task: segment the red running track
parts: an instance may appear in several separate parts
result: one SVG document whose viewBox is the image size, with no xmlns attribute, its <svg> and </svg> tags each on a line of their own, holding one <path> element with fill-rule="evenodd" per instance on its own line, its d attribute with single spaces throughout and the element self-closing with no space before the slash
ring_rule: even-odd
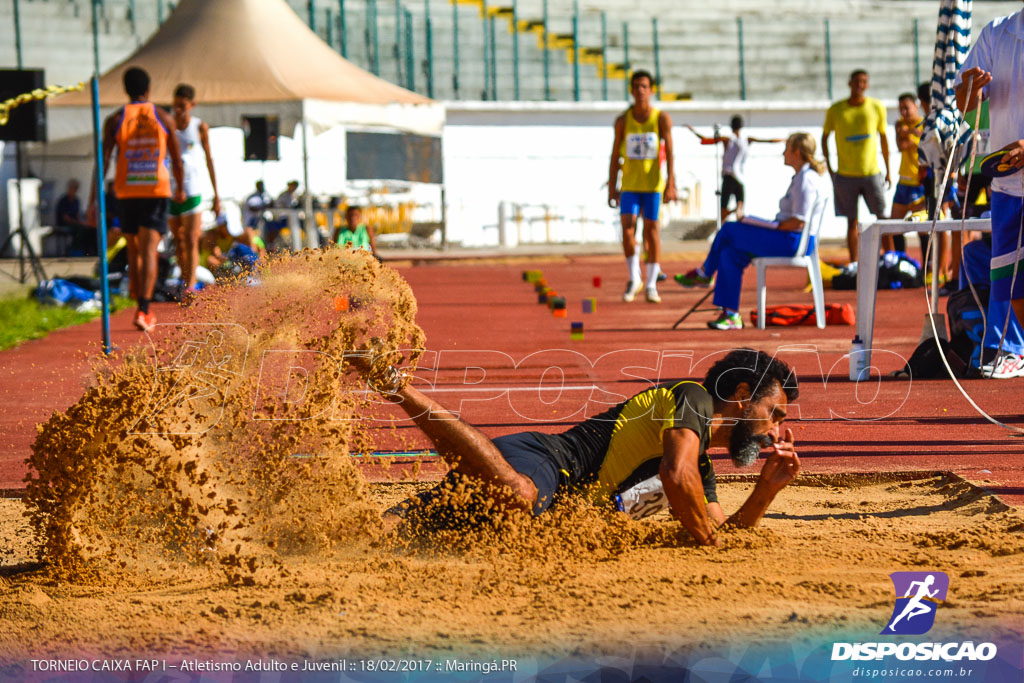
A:
<svg viewBox="0 0 1024 683">
<path fill-rule="evenodd" d="M 806 472 L 951 471 L 983 485 L 1009 503 L 1024 506 L 1024 441 L 978 415 L 949 380 L 880 380 L 855 385 L 847 381 L 846 359 L 853 327 L 748 329 L 720 333 L 706 328 L 709 313 L 697 313 L 675 331 L 670 327 L 704 290 L 684 290 L 670 281 L 661 284 L 662 304 L 621 303 L 623 259 L 597 256 L 549 261 L 524 259 L 511 264 L 439 263 L 398 268 L 412 286 L 419 303 L 418 321 L 427 333 L 428 350 L 416 375 L 418 385 L 491 436 L 526 430 L 559 431 L 662 378 L 688 377 L 700 379 L 715 357 L 734 347 L 749 346 L 776 353 L 794 367 L 800 382 L 801 398 L 789 412 Z M 99 324 L 91 323 L 0 353 L 0 489 L 20 489 L 35 425 L 76 400 L 98 350 Z M 879 292 L 874 361 L 884 374 L 900 368 L 919 340 L 926 309 L 922 290 Z M 1020 397 L 1024 379 L 964 381 L 965 388 L 983 408 L 1003 422 L 1024 428 Z M 800 270 L 769 271 L 769 304 L 810 302 Z M 554 318 L 521 276 L 523 269 L 539 269 L 568 304 L 568 317 Z M 378 447 L 399 449 L 430 446 L 410 421 L 402 421 L 394 431 L 382 430 Z M 141 340 L 125 311 L 112 319 L 115 344 L 125 347 Z M 751 272 L 741 302 L 745 314 L 756 305 Z M 826 301 L 854 303 L 854 292 L 829 292 Z M 722 473 L 736 472 L 724 454 L 715 455 L 715 467 Z M 572 341 L 569 332 L 571 321 L 584 323 L 584 340 Z M 176 308 L 164 305 L 155 309 L 162 322 L 175 319 Z M 596 298 L 596 312 L 582 314 L 582 298 Z M 595 289 L 592 278 L 601 277 L 604 285 Z"/>
</svg>

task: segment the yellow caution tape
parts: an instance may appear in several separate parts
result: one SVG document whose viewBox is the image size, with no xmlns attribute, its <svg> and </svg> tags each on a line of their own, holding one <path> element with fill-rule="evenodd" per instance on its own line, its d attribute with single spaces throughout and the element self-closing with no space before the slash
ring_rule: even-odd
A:
<svg viewBox="0 0 1024 683">
<path fill-rule="evenodd" d="M 22 104 L 37 100 L 40 100 L 68 92 L 84 90 L 85 85 L 84 81 L 72 86 L 59 86 L 53 85 L 31 91 L 6 100 L 0 103 L 0 126 L 6 125 L 9 120 L 11 110 Z"/>
</svg>

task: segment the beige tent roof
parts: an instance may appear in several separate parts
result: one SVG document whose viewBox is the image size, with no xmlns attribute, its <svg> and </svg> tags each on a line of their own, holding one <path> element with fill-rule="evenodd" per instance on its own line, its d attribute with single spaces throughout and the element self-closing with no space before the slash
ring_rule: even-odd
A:
<svg viewBox="0 0 1024 683">
<path fill-rule="evenodd" d="M 175 86 L 183 82 L 194 85 L 200 104 L 265 103 L 308 100 L 376 105 L 433 104 L 432 100 L 378 78 L 344 59 L 315 35 L 283 0 L 183 0 L 150 40 L 126 60 L 100 78 L 100 100 L 103 107 L 120 105 L 126 102 L 121 75 L 130 66 L 141 66 L 151 75 L 151 99 L 168 102 Z M 55 107 L 89 105 L 92 98 L 87 90 L 56 97 L 50 104 Z"/>
</svg>

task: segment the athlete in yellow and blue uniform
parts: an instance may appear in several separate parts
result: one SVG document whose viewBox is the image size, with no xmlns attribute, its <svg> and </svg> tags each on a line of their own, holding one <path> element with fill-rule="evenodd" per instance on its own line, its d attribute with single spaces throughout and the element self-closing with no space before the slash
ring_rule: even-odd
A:
<svg viewBox="0 0 1024 683">
<path fill-rule="evenodd" d="M 653 303 L 661 302 L 656 287 L 660 271 L 660 239 L 658 231 L 658 221 L 663 191 L 665 201 L 674 201 L 676 197 L 671 121 L 667 114 L 651 106 L 650 98 L 654 84 L 652 76 L 648 72 L 640 70 L 633 73 L 630 83 L 634 104 L 615 120 L 615 133 L 609 175 L 609 206 L 620 207 L 624 252 L 630 277 L 622 300 L 631 302 L 644 285 L 640 270 L 635 234 L 638 216 L 643 216 L 643 241 L 647 264 L 646 283 L 646 300 Z M 667 169 L 662 172 L 663 160 Z"/>
<path fill-rule="evenodd" d="M 727 521 L 716 496 L 715 474 L 707 449 L 726 446 L 737 465 L 752 465 L 765 438 L 775 450 L 766 461 L 751 497 L 729 521 L 741 526 L 755 526 L 774 497 L 800 471 L 791 430 L 782 435 L 780 427 L 790 402 L 798 398 L 794 375 L 787 365 L 760 351 L 738 348 L 711 366 L 703 382 L 679 381 L 654 386 L 558 435 L 530 432 L 508 435 L 491 440 L 409 385 L 408 380 L 393 366 L 383 373 L 367 358 L 351 360 L 385 398 L 401 406 L 436 446 L 439 454 L 453 469 L 452 480 L 458 475 L 472 478 L 492 487 L 500 504 L 541 514 L 565 492 L 586 489 L 598 500 L 611 501 L 615 494 L 658 474 L 670 509 L 699 543 L 716 545 L 715 528 Z M 415 502 L 408 500 L 384 513 L 389 522 L 400 518 Z M 437 496 L 441 486 L 418 497 L 427 502 Z"/>
</svg>

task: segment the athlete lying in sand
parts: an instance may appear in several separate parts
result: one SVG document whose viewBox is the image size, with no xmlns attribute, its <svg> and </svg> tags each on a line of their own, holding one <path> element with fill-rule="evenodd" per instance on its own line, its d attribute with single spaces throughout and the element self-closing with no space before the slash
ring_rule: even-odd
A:
<svg viewBox="0 0 1024 683">
<path fill-rule="evenodd" d="M 372 350 L 349 358 L 374 389 L 403 408 L 432 442 L 453 471 L 494 486 L 496 497 L 508 506 L 543 513 L 561 493 L 579 486 L 592 485 L 598 498 L 614 497 L 659 474 L 670 510 L 701 545 L 720 545 L 715 530 L 724 523 L 745 527 L 756 526 L 777 493 L 799 474 L 800 464 L 791 430 L 780 431 L 789 403 L 798 397 L 795 378 L 786 364 L 760 351 L 739 348 L 712 365 L 703 382 L 677 381 L 650 388 L 560 434 L 527 432 L 490 439 L 408 384 L 410 378 L 395 367 L 374 360 Z M 772 447 L 751 495 L 728 521 L 717 500 L 715 476 L 707 448 L 727 447 L 736 466 L 753 465 L 762 447 Z M 385 512 L 387 521 L 398 521 L 407 503 Z"/>
</svg>

